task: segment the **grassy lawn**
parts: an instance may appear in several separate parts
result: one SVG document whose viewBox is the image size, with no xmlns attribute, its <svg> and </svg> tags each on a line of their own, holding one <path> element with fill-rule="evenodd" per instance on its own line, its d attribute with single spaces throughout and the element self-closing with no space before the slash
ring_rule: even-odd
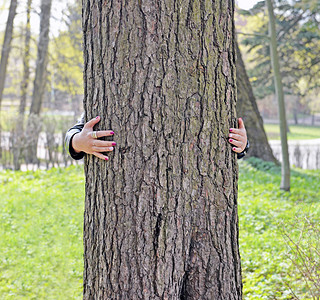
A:
<svg viewBox="0 0 320 300">
<path fill-rule="evenodd" d="M 310 289 L 306 286 L 296 268 L 293 267 L 288 255 L 292 256 L 292 251 L 288 252 L 290 243 L 284 237 L 284 233 L 288 233 L 295 242 L 300 238 L 305 251 L 316 244 L 320 247 L 319 239 L 320 219 L 320 170 L 315 171 L 296 169 L 292 171 L 291 184 L 291 192 L 279 191 L 281 170 L 272 163 L 266 163 L 252 157 L 249 161 L 240 161 L 239 194 L 240 244 L 240 250 L 242 261 L 243 278 L 245 299 L 255 300 L 260 299 L 294 299 L 290 293 L 291 287 L 300 299 L 312 299 L 310 295 Z M 312 222 L 313 227 L 307 234 L 301 235 L 301 229 L 306 227 L 306 220 Z M 320 253 L 317 258 L 319 262 Z"/>
<path fill-rule="evenodd" d="M 320 139 L 320 127 L 318 126 L 296 125 L 289 125 L 290 133 L 288 133 L 288 139 L 290 140 L 311 139 Z M 275 124 L 264 124 L 264 127 L 267 134 L 269 140 L 280 140 L 280 132 L 279 125 Z"/>
<path fill-rule="evenodd" d="M 82 259 L 83 253 L 82 236 L 84 187 L 84 178 L 81 165 L 64 169 L 53 169 L 49 171 L 25 172 L 6 171 L 0 173 L 0 254 L 0 299 L 82 299 Z M 282 235 L 283 229 L 290 231 L 290 224 L 297 224 L 296 217 L 309 216 L 316 224 L 320 224 L 320 203 L 319 199 L 320 181 L 320 171 L 307 171 L 295 170 L 292 175 L 292 193 L 279 191 L 280 169 L 273 165 L 256 160 L 240 161 L 239 202 L 240 234 L 240 247 L 242 262 L 244 289 L 244 299 L 291 299 L 287 283 L 304 299 L 312 299 L 307 295 L 303 295 L 308 291 L 293 268 L 286 254 L 288 249 Z M 292 232 L 293 239 L 299 235 L 299 229 Z"/>
<path fill-rule="evenodd" d="M 0 193 L 1 197 L 0 206 L 0 251 L 1 255 L 0 274 L 0 299 L 81 299 L 82 293 L 82 259 L 83 255 L 82 236 L 84 188 L 84 177 L 81 167 L 71 167 L 67 169 L 53 169 L 49 171 L 25 172 L 17 172 L 9 171 L 0 173 Z"/>
</svg>

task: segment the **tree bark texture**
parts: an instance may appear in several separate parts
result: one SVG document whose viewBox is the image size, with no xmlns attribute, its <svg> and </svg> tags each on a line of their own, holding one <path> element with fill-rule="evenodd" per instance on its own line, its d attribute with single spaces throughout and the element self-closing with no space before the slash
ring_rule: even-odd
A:
<svg viewBox="0 0 320 300">
<path fill-rule="evenodd" d="M 116 148 L 107 163 L 89 154 L 85 159 L 86 191 L 84 226 L 84 299 L 242 299 L 241 271 L 238 240 L 237 189 L 238 170 L 235 154 L 228 143 L 229 128 L 236 125 L 236 53 L 234 39 L 234 1 L 202 1 L 152 0 L 129 1 L 122 0 L 110 1 L 83 1 L 85 111 L 87 120 L 99 115 L 102 119 L 95 130 L 112 129 L 115 133 Z"/>
<path fill-rule="evenodd" d="M 30 75 L 30 66 L 29 68 L 30 62 L 30 49 L 31 29 L 30 20 L 31 8 L 32 0 L 28 0 L 27 5 L 27 18 L 26 22 L 25 39 L 24 51 L 23 62 L 23 79 L 21 85 L 21 93 L 19 109 L 19 113 L 23 118 L 24 114 L 26 105 L 26 101 L 28 88 Z"/>
<path fill-rule="evenodd" d="M 30 114 L 39 115 L 41 110 L 47 75 L 46 77 L 46 72 L 48 53 L 49 36 L 50 20 L 52 0 L 42 0 L 41 4 L 40 25 L 40 34 L 38 44 L 38 49 L 36 67 L 36 72 L 32 97 L 32 101 L 30 109 Z"/>
<path fill-rule="evenodd" d="M 254 156 L 262 159 L 266 161 L 278 162 L 274 156 L 271 148 L 268 142 L 267 136 L 264 129 L 263 125 L 263 121 L 257 106 L 255 97 L 254 96 L 251 84 L 248 77 L 242 57 L 238 44 L 236 44 L 237 57 L 237 61 L 236 65 L 237 69 L 237 94 L 238 98 L 237 103 L 237 114 L 244 119 L 247 132 L 248 138 L 250 142 L 250 149 L 247 156 Z"/>
<path fill-rule="evenodd" d="M 5 35 L 1 53 L 0 70 L 0 108 L 2 107 L 1 106 L 5 81 L 7 66 L 11 44 L 12 37 L 13 31 L 13 24 L 16 13 L 17 4 L 17 0 L 11 0 L 8 17 L 6 25 Z"/>
</svg>

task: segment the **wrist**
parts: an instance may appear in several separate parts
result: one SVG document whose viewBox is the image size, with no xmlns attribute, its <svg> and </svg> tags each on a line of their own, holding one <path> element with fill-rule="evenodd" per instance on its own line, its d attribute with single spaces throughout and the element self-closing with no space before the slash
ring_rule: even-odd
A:
<svg viewBox="0 0 320 300">
<path fill-rule="evenodd" d="M 79 133 L 75 133 L 77 134 L 74 134 L 71 140 L 71 147 L 73 148 L 74 152 L 78 153 L 82 152 L 82 151 L 78 144 L 80 143 L 78 143 L 79 139 Z"/>
<path fill-rule="evenodd" d="M 242 152 L 240 153 L 244 153 L 246 156 L 246 154 L 248 151 L 250 147 L 250 144 L 248 139 L 246 145 L 246 146 Z"/>
</svg>

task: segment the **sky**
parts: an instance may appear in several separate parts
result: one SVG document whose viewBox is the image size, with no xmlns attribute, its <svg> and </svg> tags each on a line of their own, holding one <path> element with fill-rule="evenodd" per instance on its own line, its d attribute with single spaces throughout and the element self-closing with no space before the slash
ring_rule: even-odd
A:
<svg viewBox="0 0 320 300">
<path fill-rule="evenodd" d="M 237 1 L 239 7 L 243 9 L 249 9 L 253 7 L 258 1 L 259 3 L 259 0 L 236 0 L 236 3 Z"/>
<path fill-rule="evenodd" d="M 60 21 L 63 17 L 63 14 L 67 4 L 75 1 L 73 0 L 52 0 L 52 4 L 50 24 L 50 30 L 52 35 L 58 35 L 59 31 L 64 29 L 65 25 Z M 32 3 L 31 26 L 31 30 L 36 33 L 39 32 L 40 20 L 39 21 L 40 6 L 41 0 L 33 0 Z M 19 0 L 18 3 L 17 14 L 15 18 L 14 25 L 19 27 L 20 24 L 24 24 L 26 20 L 25 11 L 26 13 L 26 6 L 27 0 Z M 8 12 L 10 4 L 10 0 L 0 0 L 2 2 L 4 2 L 6 9 L 0 13 L 0 31 L 4 31 L 8 15 Z M 2 3 L 1 3 L 0 8 L 2 7 Z"/>
<path fill-rule="evenodd" d="M 73 0 L 53 0 L 51 26 L 50 30 L 52 35 L 57 36 L 60 30 L 65 29 L 64 24 L 60 21 L 66 8 L 66 4 L 75 1 Z M 39 17 L 37 13 L 41 12 L 40 11 L 40 0 L 33 0 L 33 6 L 35 11 L 31 18 L 31 22 L 32 32 L 39 32 Z M 0 31 L 4 31 L 6 23 L 10 1 L 11 0 L 1 0 L 0 9 L 3 5 L 7 8 L 0 12 Z M 26 0 L 20 0 L 18 8 L 17 15 L 15 19 L 15 26 L 25 23 L 25 14 Z M 239 7 L 243 9 L 249 9 L 260 0 L 235 0 Z"/>
</svg>

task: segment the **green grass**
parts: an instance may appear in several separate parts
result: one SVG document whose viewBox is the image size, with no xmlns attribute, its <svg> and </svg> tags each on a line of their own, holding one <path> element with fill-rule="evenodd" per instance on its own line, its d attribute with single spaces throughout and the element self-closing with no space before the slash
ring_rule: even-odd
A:
<svg viewBox="0 0 320 300">
<path fill-rule="evenodd" d="M 288 140 L 320 139 L 320 126 L 295 125 L 289 125 L 290 133 L 288 133 Z M 275 124 L 264 124 L 264 127 L 269 140 L 280 140 L 280 132 L 279 125 Z"/>
<path fill-rule="evenodd" d="M 83 250 L 82 236 L 84 190 L 84 179 L 82 166 L 63 169 L 53 169 L 49 171 L 19 172 L 8 171 L 0 173 L 0 254 L 0 299 L 82 299 Z M 282 235 L 283 228 L 290 230 L 288 224 L 296 221 L 295 216 L 307 215 L 320 225 L 320 204 L 319 200 L 320 180 L 320 171 L 309 171 L 295 170 L 292 175 L 292 193 L 279 191 L 280 169 L 272 164 L 253 159 L 247 161 L 240 161 L 239 200 L 240 242 L 244 288 L 244 299 L 291 299 L 288 284 L 304 299 L 309 299 L 304 285 L 295 271 L 286 254 L 288 249 Z M 292 238 L 296 237 L 298 233 L 293 231 Z"/>
<path fill-rule="evenodd" d="M 292 172 L 290 193 L 279 190 L 281 169 L 270 163 L 263 162 L 257 159 L 252 158 L 245 162 L 241 160 L 240 165 L 239 190 L 240 247 L 240 251 L 242 259 L 242 264 L 245 299 L 253 300 L 258 299 L 291 299 L 289 286 L 303 299 L 311 299 L 308 290 L 300 276 L 288 258 L 288 248 L 283 236 L 283 232 L 289 232 L 292 239 L 298 240 L 299 230 L 291 231 L 291 225 L 306 218 L 312 220 L 319 229 L 320 223 L 320 171 L 310 171 L 296 169 Z M 315 237 L 311 235 L 304 238 L 306 245 Z"/>
<path fill-rule="evenodd" d="M 83 172 L 80 167 L 71 167 L 65 170 L 53 169 L 49 171 L 24 172 L 17 172 L 9 171 L 0 173 L 0 193 L 1 197 L 0 206 L 0 260 L 0 299 L 80 299 L 82 294 L 82 259 L 83 255 L 82 236 L 84 187 Z"/>
</svg>

